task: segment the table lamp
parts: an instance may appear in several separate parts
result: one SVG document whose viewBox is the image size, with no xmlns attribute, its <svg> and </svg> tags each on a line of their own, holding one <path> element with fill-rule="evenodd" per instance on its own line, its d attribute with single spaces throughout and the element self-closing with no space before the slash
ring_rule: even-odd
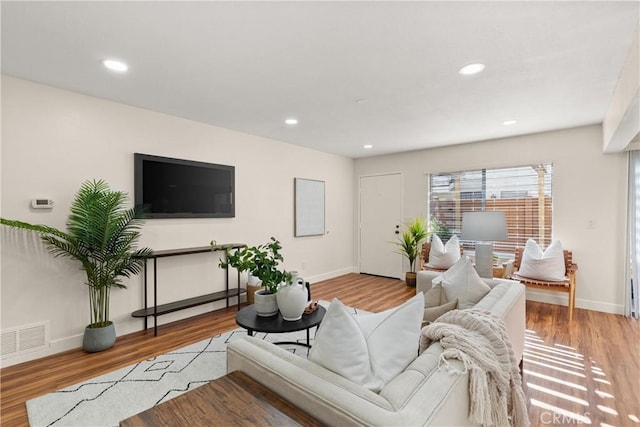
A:
<svg viewBox="0 0 640 427">
<path fill-rule="evenodd" d="M 487 278 L 493 278 L 493 241 L 500 240 L 507 240 L 508 238 L 505 215 L 503 211 L 479 211 L 475 212 L 463 212 L 461 239 L 466 240 L 476 241 L 475 248 L 475 263 L 476 269 L 480 277 Z"/>
</svg>

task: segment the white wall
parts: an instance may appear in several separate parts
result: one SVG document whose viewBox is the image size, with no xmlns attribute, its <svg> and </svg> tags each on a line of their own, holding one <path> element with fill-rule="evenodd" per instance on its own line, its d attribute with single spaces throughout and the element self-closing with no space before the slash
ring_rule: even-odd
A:
<svg viewBox="0 0 640 427">
<path fill-rule="evenodd" d="M 144 227 L 142 243 L 156 250 L 207 245 L 211 239 L 223 242 L 263 243 L 273 234 L 283 243 L 287 269 L 301 271 L 303 277 L 315 281 L 354 271 L 357 257 L 357 182 L 362 175 L 401 171 L 403 175 L 403 214 L 406 219 L 426 211 L 426 173 L 433 172 L 549 162 L 554 163 L 554 237 L 573 250 L 578 266 L 577 307 L 622 313 L 626 167 L 625 154 L 602 154 L 602 126 L 594 126 L 413 152 L 353 160 L 257 137 L 4 76 L 2 77 L 1 216 L 64 227 L 69 205 L 81 181 L 103 177 L 113 188 L 133 193 L 133 152 L 236 165 L 237 195 L 236 218 L 149 220 Z M 72 261 L 51 258 L 36 237 L 1 228 L 1 330 L 46 320 L 50 321 L 51 348 L 1 361 L 6 366 L 78 346 L 89 315 L 82 273 Z M 224 275 L 216 266 L 217 257 L 204 254 L 161 260 L 160 273 L 161 302 L 221 289 Z M 326 180 L 326 219 L 328 235 L 317 237 L 293 238 L 293 177 Z M 142 306 L 141 277 L 132 278 L 126 291 L 114 290 L 111 314 L 119 335 L 142 329 L 142 320 L 130 318 L 130 313 Z M 52 198 L 57 203 L 53 211 L 34 211 L 28 208 L 29 199 L 40 197 Z M 162 316 L 160 324 L 199 313 L 209 307 Z M 530 298 L 558 301 L 557 293 L 530 294 Z M 587 228 L 588 221 L 593 221 L 594 229 Z"/>
<path fill-rule="evenodd" d="M 615 313 L 623 313 L 624 279 L 624 236 L 626 180 L 626 157 L 624 153 L 602 155 L 602 130 L 600 125 L 530 135 L 356 160 L 354 183 L 357 189 L 358 176 L 402 170 L 404 183 L 404 197 L 403 216 L 407 218 L 426 213 L 427 201 L 426 173 L 533 164 L 552 161 L 554 167 L 553 190 L 553 238 L 560 240 L 565 248 L 573 250 L 575 260 L 578 264 L 576 302 L 577 307 Z M 528 292 L 528 298 L 551 302 L 566 303 L 566 297 L 556 292 Z M 357 228 L 357 205 L 354 204 L 355 224 Z M 354 237 L 356 251 L 358 250 L 357 237 Z M 587 228 L 590 220 L 594 228 Z"/>
<path fill-rule="evenodd" d="M 623 66 L 603 121 L 603 151 L 610 153 L 624 150 L 633 140 L 637 145 L 640 141 L 640 39 L 640 26 L 636 28 L 635 35 Z"/>
<path fill-rule="evenodd" d="M 300 271 L 303 277 L 316 281 L 353 271 L 353 160 L 87 96 L 9 77 L 2 76 L 2 127 L 1 216 L 63 228 L 74 193 L 85 179 L 104 178 L 112 188 L 125 191 L 133 196 L 133 152 L 232 165 L 236 167 L 236 217 L 232 219 L 174 219 L 150 220 L 144 225 L 142 244 L 156 250 L 208 245 L 213 238 L 219 243 L 240 242 L 255 244 L 266 242 L 271 235 L 277 237 L 284 246 L 285 268 Z M 50 321 L 51 346 L 49 350 L 3 360 L 4 366 L 80 346 L 82 333 L 89 320 L 87 291 L 83 284 L 83 274 L 72 260 L 53 259 L 36 238 L 2 227 L 1 330 L 46 320 Z M 217 256 L 203 254 L 160 260 L 160 302 L 221 290 L 224 286 L 223 273 L 217 266 Z M 326 236 L 293 238 L 293 177 L 324 180 L 326 184 Z M 127 290 L 113 290 L 110 314 L 119 335 L 142 329 L 142 320 L 130 318 L 130 312 L 142 307 L 142 278 L 136 277 L 129 281 Z M 52 211 L 33 211 L 28 206 L 31 198 L 52 198 L 56 206 Z M 211 309 L 202 307 L 161 317 L 163 323 Z"/>
</svg>

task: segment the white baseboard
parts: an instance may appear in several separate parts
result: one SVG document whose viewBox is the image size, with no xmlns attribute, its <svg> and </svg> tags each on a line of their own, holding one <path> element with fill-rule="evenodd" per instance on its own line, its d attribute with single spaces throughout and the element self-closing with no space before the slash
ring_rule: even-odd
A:
<svg viewBox="0 0 640 427">
<path fill-rule="evenodd" d="M 622 305 L 584 299 L 580 298 L 576 298 L 576 308 L 584 309 L 620 315 L 624 314 L 624 308 Z M 547 292 L 535 290 L 535 291 L 527 289 L 526 294 L 527 300 L 567 306 L 568 304 L 568 294 L 552 291 Z"/>
<path fill-rule="evenodd" d="M 47 348 L 38 351 L 34 351 L 10 357 L 6 357 L 0 360 L 0 367 L 6 367 L 11 366 L 70 350 L 81 348 L 83 340 L 83 334 L 77 334 L 66 337 L 57 339 L 53 339 L 49 341 Z M 143 328 L 143 320 L 138 318 L 133 318 L 129 315 L 111 317 L 116 329 L 116 336 L 118 337 L 139 331 Z M 171 319 L 162 318 L 172 316 L 170 315 L 158 317 L 159 325 L 184 318 L 196 315 L 202 312 L 211 311 L 211 307 L 207 310 L 201 307 L 195 307 L 178 314 Z M 153 328 L 153 318 L 149 318 L 148 327 Z M 221 305 L 224 306 L 224 300 Z M 199 311 L 193 309 L 200 309 Z"/>
<path fill-rule="evenodd" d="M 603 302 L 590 300 L 580 299 L 576 299 L 576 307 L 589 310 L 602 312 L 619 315 L 624 315 L 624 306 L 620 304 L 605 303 Z"/>
<path fill-rule="evenodd" d="M 353 266 L 329 272 L 318 275 L 307 277 L 302 277 L 307 281 L 311 283 L 332 279 L 346 274 L 355 273 L 359 273 L 357 267 Z"/>
<path fill-rule="evenodd" d="M 70 350 L 82 347 L 83 333 L 49 341 L 47 348 L 38 351 L 34 351 L 10 357 L 6 357 L 0 360 L 0 367 L 4 368 Z M 158 317 L 158 324 L 161 325 L 215 310 L 225 307 L 225 301 L 219 301 L 203 306 L 195 307 L 178 312 L 172 313 Z M 143 328 L 143 320 L 138 318 L 132 318 L 127 313 L 120 316 L 116 316 L 112 318 L 116 328 L 116 333 L 118 337 L 134 332 L 139 331 Z M 304 277 L 305 280 L 312 283 L 330 279 L 351 273 L 358 273 L 357 268 L 353 266 L 314 276 Z M 153 317 L 148 318 L 148 327 L 153 329 Z M 232 305 L 236 304 L 235 298 L 231 298 L 230 303 Z"/>
<path fill-rule="evenodd" d="M 83 335 L 81 333 L 80 335 L 76 335 L 62 339 L 49 341 L 47 348 L 37 351 L 30 352 L 11 357 L 3 358 L 0 362 L 0 367 L 3 368 L 41 358 L 65 351 L 74 349 L 82 346 Z"/>
</svg>

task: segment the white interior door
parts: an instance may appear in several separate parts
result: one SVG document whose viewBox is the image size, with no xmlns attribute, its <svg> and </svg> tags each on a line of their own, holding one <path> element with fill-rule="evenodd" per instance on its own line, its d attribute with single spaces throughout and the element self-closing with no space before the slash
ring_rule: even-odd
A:
<svg viewBox="0 0 640 427">
<path fill-rule="evenodd" d="M 360 177 L 360 272 L 370 274 L 396 278 L 402 278 L 402 256 L 396 252 L 396 247 L 389 242 L 394 241 L 400 229 L 402 214 L 402 185 L 401 174 L 389 174 L 385 175 Z"/>
</svg>

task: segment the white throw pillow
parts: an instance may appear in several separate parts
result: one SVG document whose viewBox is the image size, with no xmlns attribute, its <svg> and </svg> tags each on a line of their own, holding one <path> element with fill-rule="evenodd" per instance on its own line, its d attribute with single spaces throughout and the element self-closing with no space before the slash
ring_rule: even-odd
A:
<svg viewBox="0 0 640 427">
<path fill-rule="evenodd" d="M 463 309 L 472 308 L 477 303 L 490 291 L 490 287 L 480 278 L 469 258 L 464 256 L 448 270 L 441 275 L 441 283 L 446 301 L 450 302 L 458 298 L 458 308 Z"/>
<path fill-rule="evenodd" d="M 441 305 L 446 302 L 442 295 L 442 287 L 439 282 L 432 285 L 431 289 L 430 289 L 424 294 L 425 308 L 437 307 Z"/>
<path fill-rule="evenodd" d="M 424 295 L 420 293 L 400 306 L 380 313 L 353 315 L 337 298 L 332 301 L 318 330 L 308 358 L 312 361 L 350 380 L 375 392 L 379 392 L 387 382 L 399 375 L 418 355 L 419 341 L 424 308 Z"/>
<path fill-rule="evenodd" d="M 443 304 L 438 306 L 432 307 L 425 307 L 423 317 L 422 328 L 433 322 L 438 318 L 444 314 L 450 311 L 458 308 L 458 300 L 456 299 L 454 300 Z"/>
<path fill-rule="evenodd" d="M 429 262 L 425 265 L 430 268 L 441 269 L 448 269 L 456 263 L 460 258 L 460 245 L 458 237 L 453 235 L 444 246 L 438 234 L 433 234 L 429 256 Z"/>
<path fill-rule="evenodd" d="M 525 246 L 519 270 L 517 273 L 520 276 L 538 280 L 551 281 L 561 281 L 565 279 L 565 270 L 564 251 L 560 241 L 555 241 L 543 252 L 539 245 L 533 239 L 529 239 Z"/>
</svg>

